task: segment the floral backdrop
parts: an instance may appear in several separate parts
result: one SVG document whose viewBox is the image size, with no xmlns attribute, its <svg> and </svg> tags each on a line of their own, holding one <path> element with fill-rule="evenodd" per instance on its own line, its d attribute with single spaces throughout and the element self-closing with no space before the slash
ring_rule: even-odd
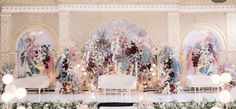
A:
<svg viewBox="0 0 236 109">
<path fill-rule="evenodd" d="M 108 74 L 124 74 L 136 76 L 139 78 L 139 83 L 146 84 L 149 79 L 150 74 L 148 73 L 151 67 L 152 63 L 154 63 L 151 50 L 153 46 L 145 30 L 139 28 L 134 24 L 130 23 L 125 20 L 114 20 L 109 22 L 108 22 L 101 26 L 98 31 L 91 35 L 91 37 L 86 43 L 84 47 L 83 52 L 82 62 L 90 76 L 95 86 L 97 85 L 96 82 L 99 75 Z"/>
<path fill-rule="evenodd" d="M 26 32 L 21 35 L 17 46 L 17 65 L 16 69 L 18 73 L 17 76 L 19 78 L 30 76 L 32 76 L 35 74 L 41 74 L 39 73 L 46 74 L 49 78 L 51 75 L 52 72 L 53 74 L 54 64 L 54 53 L 52 39 L 50 39 L 50 35 L 49 33 L 38 30 L 33 30 Z"/>
<path fill-rule="evenodd" d="M 219 36 L 217 36 L 211 32 L 203 30 L 195 30 L 189 33 L 188 33 L 184 41 L 184 52 L 186 56 L 187 60 L 187 68 L 188 72 L 200 72 L 201 74 L 208 75 L 217 70 L 218 65 L 220 60 L 219 59 L 220 43 L 218 37 Z M 193 71 L 194 70 L 196 71 Z"/>
</svg>

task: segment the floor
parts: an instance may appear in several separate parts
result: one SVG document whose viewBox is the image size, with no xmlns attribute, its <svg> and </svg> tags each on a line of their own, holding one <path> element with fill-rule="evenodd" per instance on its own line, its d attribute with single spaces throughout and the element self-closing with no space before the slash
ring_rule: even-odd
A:
<svg viewBox="0 0 236 109">
<path fill-rule="evenodd" d="M 161 94 L 157 94 L 153 92 L 133 93 L 129 94 L 131 95 L 127 95 L 117 94 L 118 95 L 113 94 L 105 95 L 105 94 L 90 92 L 83 92 L 85 93 L 77 94 L 59 94 L 55 93 L 45 94 L 38 95 L 40 94 L 29 94 L 22 100 L 24 101 L 33 102 L 37 102 L 42 101 L 40 102 L 51 101 L 57 101 L 66 102 L 70 101 L 79 100 L 91 102 L 91 101 L 98 102 L 138 102 L 144 99 L 147 99 L 153 102 L 168 102 L 172 101 L 187 102 L 192 100 L 199 101 L 203 101 L 201 100 L 206 99 L 209 101 L 213 101 L 218 100 L 219 94 L 217 93 L 206 93 L 208 92 L 202 93 L 184 93 L 167 95 Z"/>
</svg>

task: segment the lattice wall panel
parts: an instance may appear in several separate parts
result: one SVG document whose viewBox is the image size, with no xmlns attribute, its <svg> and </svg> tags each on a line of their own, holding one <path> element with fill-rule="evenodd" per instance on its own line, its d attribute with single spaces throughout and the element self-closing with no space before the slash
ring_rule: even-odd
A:
<svg viewBox="0 0 236 109">
<path fill-rule="evenodd" d="M 10 62 L 9 61 L 10 58 L 8 53 L 10 50 L 9 45 L 11 44 L 7 41 L 9 41 L 11 34 L 10 26 L 11 22 L 11 15 L 1 15 L 1 28 L 2 26 L 1 31 L 1 39 L 0 37 L 1 41 L 1 47 L 0 45 L 1 49 L 1 57 L 0 55 L 1 60 L 1 64 L 4 63 Z"/>
<path fill-rule="evenodd" d="M 58 14 L 54 13 L 49 13 L 51 14 L 12 14 L 11 19 L 11 33 L 10 38 L 7 42 L 11 43 L 10 44 L 10 49 L 8 50 L 15 53 L 16 43 L 17 45 L 18 36 L 16 35 L 20 35 L 20 31 L 21 33 L 27 26 L 38 25 L 36 26 L 48 27 L 44 29 L 50 29 L 49 32 L 53 32 L 53 35 L 56 35 L 57 38 L 58 34 Z M 15 60 L 15 55 L 11 54 L 11 60 L 9 61 L 14 62 Z M 5 49 L 9 48 L 9 45 L 8 47 L 1 48 L 4 49 Z M 58 42 L 54 42 L 55 44 Z"/>
<path fill-rule="evenodd" d="M 42 24 L 47 26 L 57 33 L 58 33 L 58 14 L 54 13 L 56 14 L 13 14 L 12 19 L 12 32 L 13 36 L 14 34 L 25 26 L 27 25 L 38 24 Z"/>
<path fill-rule="evenodd" d="M 91 34 L 94 32 L 96 32 L 99 27 L 103 24 L 109 21 L 117 19 L 124 19 L 129 21 L 130 22 L 135 24 L 140 28 L 144 29 L 148 34 L 148 35 L 155 45 L 156 46 L 164 45 L 162 44 L 168 42 L 168 34 L 167 13 L 143 12 L 81 12 L 79 13 L 71 13 L 70 32 L 72 40 L 76 42 L 77 46 L 78 46 L 82 49 L 84 42 L 86 42 Z"/>
</svg>

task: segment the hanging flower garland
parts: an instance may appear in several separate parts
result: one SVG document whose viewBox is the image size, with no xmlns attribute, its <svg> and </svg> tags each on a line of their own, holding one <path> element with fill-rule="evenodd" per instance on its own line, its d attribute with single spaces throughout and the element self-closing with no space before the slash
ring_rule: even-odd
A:
<svg viewBox="0 0 236 109">
<path fill-rule="evenodd" d="M 71 48 L 66 48 L 61 56 L 59 56 L 58 60 L 57 58 L 56 67 L 54 68 L 59 69 L 59 74 L 57 78 L 56 87 L 55 91 L 59 93 L 63 93 L 67 94 L 68 93 L 78 93 L 79 91 L 79 79 L 78 75 L 76 71 L 77 71 L 76 62 L 77 64 L 77 51 L 75 47 L 69 47 Z"/>
<path fill-rule="evenodd" d="M 160 51 L 159 56 L 159 60 L 163 67 L 163 71 L 161 75 L 163 77 L 161 77 L 162 82 L 160 84 L 162 88 L 163 89 L 161 89 L 163 93 L 175 93 L 179 91 L 177 90 L 179 85 L 179 70 L 180 68 L 179 63 L 176 56 L 175 55 L 172 49 L 171 48 L 166 46 L 166 47 L 162 48 L 164 49 Z"/>
<path fill-rule="evenodd" d="M 83 63 L 86 68 L 87 72 L 94 77 L 95 81 L 99 75 L 108 74 L 126 74 L 135 76 L 139 76 L 139 79 L 144 78 L 142 74 L 143 73 L 150 69 L 152 63 L 152 55 L 151 51 L 152 45 L 151 41 L 149 40 L 145 31 L 136 27 L 137 25 L 131 24 L 124 20 L 115 20 L 104 25 L 87 41 L 84 47 L 83 52 Z M 96 82 L 94 82 L 94 83 L 96 87 Z"/>
<path fill-rule="evenodd" d="M 23 51 L 19 51 L 21 52 L 20 57 L 20 66 L 24 69 L 29 69 L 30 71 L 23 75 L 18 75 L 18 77 L 31 76 L 34 74 L 39 74 L 41 71 L 49 77 L 50 77 L 50 73 L 53 73 L 54 65 L 54 53 L 52 49 L 51 50 L 50 45 L 40 45 L 36 43 L 35 35 L 34 35 L 29 32 L 30 33 L 25 33 L 23 37 L 24 37 L 24 45 L 25 43 L 24 49 Z"/>
</svg>

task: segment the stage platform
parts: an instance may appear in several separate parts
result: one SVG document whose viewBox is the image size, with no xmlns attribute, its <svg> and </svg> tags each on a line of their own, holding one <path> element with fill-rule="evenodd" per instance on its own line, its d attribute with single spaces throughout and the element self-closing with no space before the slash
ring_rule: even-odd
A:
<svg viewBox="0 0 236 109">
<path fill-rule="evenodd" d="M 100 103 L 105 102 L 122 102 L 126 103 L 127 102 L 131 102 L 136 103 L 134 102 L 139 102 L 144 98 L 149 100 L 152 102 L 169 102 L 173 101 L 184 102 L 188 102 L 193 100 L 196 101 L 201 101 L 205 99 L 208 101 L 213 101 L 218 100 L 219 96 L 219 94 L 217 93 L 205 93 L 207 92 L 201 93 L 188 93 L 172 94 L 168 95 L 153 93 L 155 92 L 131 93 L 130 95 L 126 95 L 116 94 L 118 95 L 112 94 L 106 95 L 102 93 L 86 92 L 79 94 L 60 94 L 54 93 L 44 94 L 38 95 L 40 94 L 29 94 L 21 101 L 32 102 L 38 102 L 57 101 L 64 102 L 75 101 L 79 101 L 96 102 Z"/>
</svg>

